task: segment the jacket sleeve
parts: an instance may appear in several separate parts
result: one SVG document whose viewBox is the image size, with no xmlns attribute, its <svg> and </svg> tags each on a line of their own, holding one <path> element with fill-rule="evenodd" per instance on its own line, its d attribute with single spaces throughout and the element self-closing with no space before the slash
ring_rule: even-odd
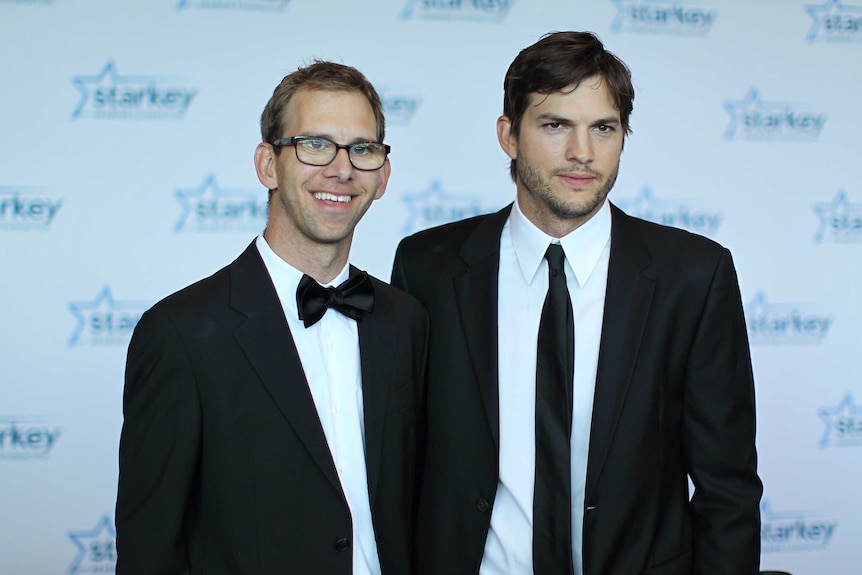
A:
<svg viewBox="0 0 862 575">
<path fill-rule="evenodd" d="M 756 469 L 754 384 L 744 315 L 735 271 L 729 251 L 724 250 L 716 266 L 708 291 L 687 364 L 683 413 L 683 451 L 695 490 L 691 500 L 695 574 L 755 574 L 759 571 L 760 549 L 760 525 L 759 504 L 762 488 Z"/>
<path fill-rule="evenodd" d="M 187 535 L 184 531 L 199 459 L 201 413 L 194 372 L 181 337 L 167 318 L 156 310 L 150 310 L 141 318 L 132 337 L 127 358 L 123 404 L 124 420 L 119 449 L 119 477 L 116 517 L 118 559 L 116 573 L 122 575 L 168 573 L 180 575 L 189 572 Z"/>
</svg>

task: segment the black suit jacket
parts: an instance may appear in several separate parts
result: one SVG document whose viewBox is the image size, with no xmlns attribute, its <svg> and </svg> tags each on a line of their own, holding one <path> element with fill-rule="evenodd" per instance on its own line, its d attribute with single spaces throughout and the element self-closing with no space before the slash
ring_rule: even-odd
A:
<svg viewBox="0 0 862 575">
<path fill-rule="evenodd" d="M 120 472 L 116 514 L 119 575 L 216 574 L 352 574 L 351 517 L 281 304 L 254 243 L 237 260 L 219 272 L 159 302 L 139 320 L 129 348 L 124 399 L 124 422 L 120 446 Z M 408 574 L 415 506 L 415 488 L 428 325 L 426 312 L 409 296 L 373 278 L 374 312 L 363 317 L 358 324 L 363 392 L 368 487 L 382 575 Z"/>
<path fill-rule="evenodd" d="M 587 468 L 583 538 L 584 575 L 690 575 L 754 575 L 759 569 L 759 501 L 762 489 L 756 472 L 754 391 L 746 331 L 736 276 L 729 252 L 708 239 L 627 216 L 612 205 L 611 246 Z M 499 443 L 497 305 L 500 234 L 512 206 L 499 212 L 424 231 L 403 240 L 397 250 L 391 283 L 413 294 L 427 307 L 431 320 L 427 406 L 428 440 L 416 535 L 416 574 L 453 575 L 478 573 L 497 487 Z M 689 502 L 688 474 L 697 488 Z"/>
</svg>

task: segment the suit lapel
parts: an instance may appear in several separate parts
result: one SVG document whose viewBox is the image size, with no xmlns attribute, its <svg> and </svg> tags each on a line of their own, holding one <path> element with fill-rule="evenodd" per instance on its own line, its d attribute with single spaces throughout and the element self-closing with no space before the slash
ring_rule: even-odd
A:
<svg viewBox="0 0 862 575">
<path fill-rule="evenodd" d="M 611 244 L 604 312 L 594 398 L 586 483 L 587 502 L 596 488 L 632 377 L 634 365 L 641 342 L 653 295 L 654 279 L 650 276 L 648 267 L 652 260 L 640 231 L 633 223 L 631 218 L 612 205 L 612 223 Z"/>
<path fill-rule="evenodd" d="M 486 415 L 495 443 L 499 450 L 498 346 L 498 287 L 500 252 L 500 236 L 511 209 L 511 205 L 483 219 L 464 243 L 460 254 L 467 267 L 462 273 L 453 277 L 454 289 L 462 327 L 483 402 Z"/>
<path fill-rule="evenodd" d="M 246 316 L 246 320 L 235 332 L 235 337 L 266 388 L 311 456 L 334 487 L 341 493 L 341 488 L 334 465 L 303 369 L 279 299 L 265 266 L 253 242 L 230 267 L 230 293 L 231 305 Z"/>
<path fill-rule="evenodd" d="M 370 501 L 373 509 L 379 477 L 379 470 L 383 444 L 384 422 L 386 417 L 389 395 L 393 387 L 392 378 L 393 363 L 397 361 L 395 357 L 397 335 L 393 327 L 395 323 L 389 319 L 392 309 L 392 304 L 379 289 L 375 289 L 374 313 L 364 315 L 358 323 L 362 383 L 365 441 L 365 453 Z M 351 267 L 351 273 L 357 271 Z"/>
</svg>

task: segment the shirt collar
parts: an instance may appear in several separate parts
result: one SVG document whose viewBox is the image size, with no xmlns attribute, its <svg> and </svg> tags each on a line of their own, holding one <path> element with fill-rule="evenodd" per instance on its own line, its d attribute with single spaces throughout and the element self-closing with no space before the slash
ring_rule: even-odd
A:
<svg viewBox="0 0 862 575">
<path fill-rule="evenodd" d="M 273 251 L 262 234 L 256 237 L 256 246 L 262 258 L 272 280 L 283 307 L 290 317 L 298 317 L 298 310 L 296 298 L 296 292 L 300 281 L 304 273 L 286 262 Z M 323 285 L 330 286 L 336 286 L 347 280 L 349 276 L 349 262 L 330 283 Z"/>
<path fill-rule="evenodd" d="M 588 280 L 610 238 L 611 226 L 611 215 L 609 203 L 606 199 L 597 213 L 575 230 L 558 240 L 546 234 L 527 219 L 520 208 L 516 198 L 509 217 L 510 232 L 517 260 L 525 281 L 530 284 L 538 271 L 550 243 L 561 243 L 569 266 L 572 270 L 579 287 L 583 287 Z"/>
</svg>

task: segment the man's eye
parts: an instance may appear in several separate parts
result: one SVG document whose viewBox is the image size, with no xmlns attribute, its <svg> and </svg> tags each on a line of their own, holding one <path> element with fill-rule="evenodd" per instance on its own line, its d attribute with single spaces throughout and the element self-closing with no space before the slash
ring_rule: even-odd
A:
<svg viewBox="0 0 862 575">
<path fill-rule="evenodd" d="M 356 144 L 351 147 L 350 152 L 355 156 L 361 156 L 368 155 L 372 153 L 372 148 L 371 144 L 367 143 L 361 144 Z"/>
<path fill-rule="evenodd" d="M 306 149 L 310 151 L 321 151 L 325 150 L 331 146 L 331 144 L 328 140 L 324 139 L 307 139 L 301 141 L 302 146 Z"/>
<path fill-rule="evenodd" d="M 600 132 L 601 133 L 609 133 L 614 131 L 614 127 L 607 125 L 600 125 L 596 127 L 596 130 Z"/>
<path fill-rule="evenodd" d="M 562 124 L 559 122 L 549 122 L 545 124 L 545 127 L 552 130 L 556 130 L 561 128 Z"/>
</svg>

